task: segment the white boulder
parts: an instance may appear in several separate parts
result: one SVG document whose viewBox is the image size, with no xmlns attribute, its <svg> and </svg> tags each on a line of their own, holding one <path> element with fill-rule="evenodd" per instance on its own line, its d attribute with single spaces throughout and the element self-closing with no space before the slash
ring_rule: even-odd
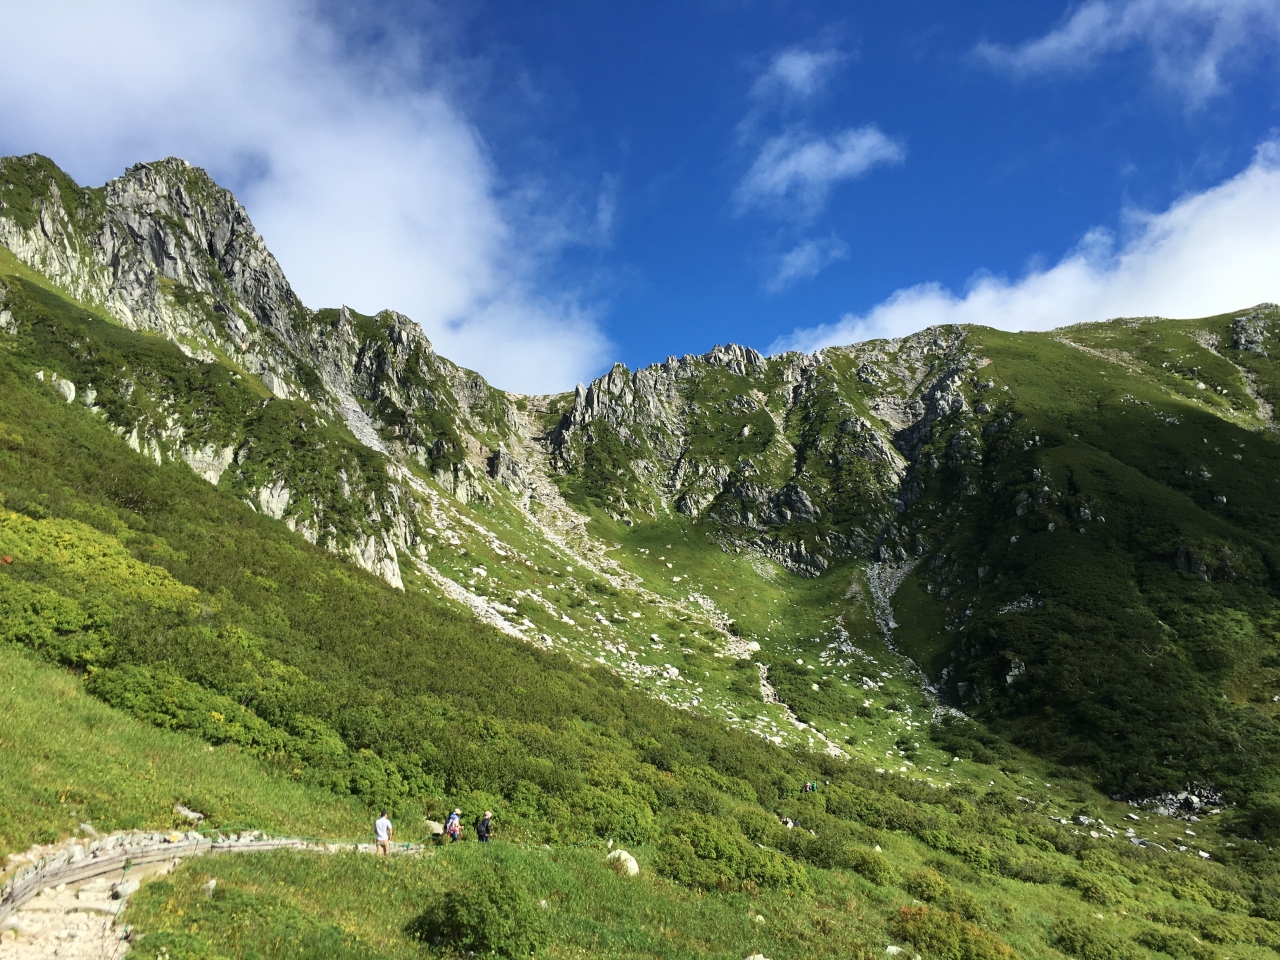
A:
<svg viewBox="0 0 1280 960">
<path fill-rule="evenodd" d="M 606 856 L 605 861 L 617 874 L 624 876 L 637 876 L 640 871 L 639 865 L 633 855 L 621 848 L 612 851 Z"/>
</svg>

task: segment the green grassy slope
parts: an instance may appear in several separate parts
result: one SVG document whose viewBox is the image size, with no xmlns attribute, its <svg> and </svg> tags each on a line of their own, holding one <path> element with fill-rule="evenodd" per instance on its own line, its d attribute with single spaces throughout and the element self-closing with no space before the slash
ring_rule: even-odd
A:
<svg viewBox="0 0 1280 960">
<path fill-rule="evenodd" d="M 0 647 L 0 794 L 0 856 L 25 849 L 33 844 L 54 842 L 88 821 L 100 832 L 190 826 L 172 810 L 178 802 L 206 814 L 208 826 L 219 829 L 251 828 L 295 836 L 364 837 L 369 830 L 366 810 L 325 790 L 296 784 L 233 747 L 215 747 L 197 737 L 154 728 L 85 694 L 82 684 L 65 670 L 53 667 L 12 646 Z"/>
<path fill-rule="evenodd" d="M 943 470 L 925 478 L 921 527 L 939 543 L 900 595 L 905 642 L 934 675 L 949 666 L 957 697 L 1042 754 L 1089 771 L 1108 790 L 1143 795 L 1197 781 L 1225 787 L 1234 800 L 1262 811 L 1272 808 L 1280 781 L 1280 727 L 1273 695 L 1280 693 L 1280 606 L 1275 599 L 1280 537 L 1280 443 L 1254 420 L 1240 371 L 1187 335 L 1227 325 L 1221 318 L 1194 324 L 1105 325 L 1068 331 L 1082 344 L 1142 344 L 1154 356 L 1193 353 L 1201 377 L 1216 363 L 1223 393 L 1198 389 L 1131 352 L 1119 363 L 1051 339 L 974 331 L 974 348 L 992 361 L 982 374 L 999 386 L 987 422 L 1011 421 L 962 472 Z M 963 479 L 983 490 L 983 497 L 955 497 Z M 934 443 L 951 442 L 944 429 Z"/>
</svg>

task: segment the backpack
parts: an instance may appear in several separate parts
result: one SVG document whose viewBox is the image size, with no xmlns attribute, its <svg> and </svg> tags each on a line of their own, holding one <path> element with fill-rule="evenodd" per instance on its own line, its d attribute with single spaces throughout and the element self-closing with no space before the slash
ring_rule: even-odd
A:
<svg viewBox="0 0 1280 960">
<path fill-rule="evenodd" d="M 460 836 L 461 830 L 461 826 L 460 821 L 456 818 L 450 818 L 446 826 L 446 831 L 450 836 L 455 838 Z"/>
</svg>

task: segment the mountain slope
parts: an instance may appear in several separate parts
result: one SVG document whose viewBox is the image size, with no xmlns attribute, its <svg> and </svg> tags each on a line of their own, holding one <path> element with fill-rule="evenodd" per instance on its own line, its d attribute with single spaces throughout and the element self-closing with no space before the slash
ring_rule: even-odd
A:
<svg viewBox="0 0 1280 960">
<path fill-rule="evenodd" d="M 508 396 L 440 357 L 407 317 L 302 306 L 234 198 L 180 160 L 141 165 L 99 190 L 82 190 L 43 157 L 0 160 L 0 552 L 4 639 L 80 673 L 89 692 L 128 714 L 247 752 L 290 778 L 414 817 L 459 805 L 499 809 L 511 837 L 534 842 L 626 841 L 671 882 L 739 896 L 798 897 L 805 922 L 854 874 L 877 907 L 845 932 L 871 942 L 887 934 L 885 908 L 911 905 L 909 875 L 928 866 L 989 903 L 977 927 L 1035 957 L 1073 941 L 1047 918 L 1088 916 L 1093 895 L 1117 906 L 1108 922 L 1131 938 L 1184 922 L 1176 900 L 1228 917 L 1233 952 L 1274 945 L 1275 865 L 1266 846 L 1277 821 L 1280 656 L 1276 604 L 1276 307 L 1198 321 L 1126 320 L 1037 335 L 962 328 L 772 359 L 734 345 L 631 372 L 622 367 L 564 396 Z M 1199 783 L 1199 839 L 1187 841 L 1161 793 Z M 1090 788 L 1147 802 L 1137 846 L 1115 830 L 1128 810 Z M 1086 879 L 1115 875 L 1128 886 L 1085 896 Z M 1014 909 L 1036 887 L 1041 913 Z M 964 918 L 958 893 L 942 912 Z"/>
</svg>

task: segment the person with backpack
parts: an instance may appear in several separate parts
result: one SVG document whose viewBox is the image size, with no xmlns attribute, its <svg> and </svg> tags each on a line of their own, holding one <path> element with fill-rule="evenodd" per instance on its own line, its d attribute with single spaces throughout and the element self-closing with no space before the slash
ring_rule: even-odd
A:
<svg viewBox="0 0 1280 960">
<path fill-rule="evenodd" d="M 492 811 L 485 810 L 483 817 L 475 823 L 475 828 L 478 840 L 483 843 L 489 844 L 492 827 Z"/>
<path fill-rule="evenodd" d="M 389 855 L 393 833 L 393 826 L 386 811 L 382 811 L 381 816 L 375 823 L 375 838 L 376 854 L 381 855 Z"/>
<path fill-rule="evenodd" d="M 462 811 L 456 808 L 445 823 L 445 833 L 450 839 L 450 843 L 455 843 L 461 840 L 462 832 L 461 817 Z"/>
</svg>

